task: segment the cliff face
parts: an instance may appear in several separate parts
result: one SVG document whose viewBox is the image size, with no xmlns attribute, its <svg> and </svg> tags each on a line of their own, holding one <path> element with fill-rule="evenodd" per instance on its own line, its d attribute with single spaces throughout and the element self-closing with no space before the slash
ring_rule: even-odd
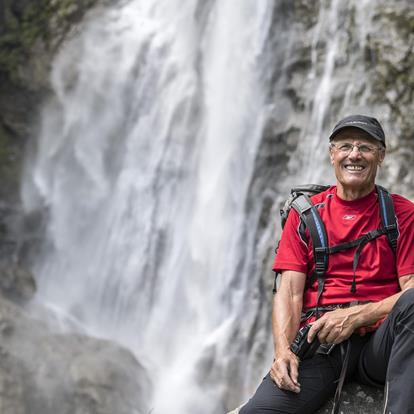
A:
<svg viewBox="0 0 414 414">
<path fill-rule="evenodd" d="M 85 13 L 97 0 L 69 0 L 65 1 L 43 0 L 1 0 L 0 5 L 0 183 L 0 260 L 9 260 L 11 256 L 15 256 L 19 248 L 18 237 L 20 223 L 19 202 L 19 185 L 25 146 L 37 133 L 36 124 L 42 101 L 49 91 L 49 72 L 52 59 L 68 32 L 74 29 Z"/>
<path fill-rule="evenodd" d="M 353 113 L 365 113 L 375 115 L 383 125 L 386 132 L 388 155 L 379 178 L 390 190 L 414 197 L 414 187 L 410 167 L 414 152 L 412 108 L 413 78 L 412 28 L 414 20 L 414 13 L 408 1 L 378 1 L 366 7 L 354 2 L 343 4 L 333 1 L 312 2 L 297 0 L 292 2 L 279 2 L 275 9 L 273 31 L 270 35 L 273 50 L 280 55 L 279 64 L 272 70 L 273 88 L 270 93 L 273 110 L 264 135 L 260 157 L 266 157 L 259 166 L 259 171 L 269 176 L 266 186 L 276 188 L 274 184 L 280 184 L 280 179 L 274 180 L 275 173 L 287 178 L 305 166 L 290 159 L 299 146 L 306 146 L 308 150 L 305 159 L 300 151 L 295 154 L 302 162 L 321 149 L 312 147 L 312 138 L 315 133 L 326 136 L 340 118 Z M 272 174 L 267 173 L 269 168 L 273 169 Z M 273 176 L 273 185 L 269 180 Z"/>
<path fill-rule="evenodd" d="M 414 160 L 413 119 L 411 115 L 413 108 L 413 77 L 412 30 L 414 19 L 412 7 L 408 1 L 380 1 L 367 5 L 354 1 L 349 2 L 327 1 L 311 2 L 302 0 L 276 2 L 272 30 L 269 36 L 269 46 L 276 55 L 278 64 L 269 69 L 273 87 L 269 92 L 270 112 L 256 159 L 255 173 L 251 182 L 251 205 L 262 205 L 256 240 L 266 237 L 270 222 L 280 231 L 278 220 L 278 211 L 292 186 L 311 182 L 329 184 L 335 182 L 328 160 L 328 135 L 339 119 L 350 114 L 361 113 L 377 117 L 384 127 L 387 141 L 387 155 L 378 175 L 378 181 L 391 191 L 399 193 L 410 199 L 414 198 L 413 170 L 410 166 Z M 274 242 L 274 233 L 268 241 L 270 247 Z M 273 258 L 271 246 L 266 257 Z M 269 269 L 272 265 L 268 260 L 264 268 Z"/>
</svg>

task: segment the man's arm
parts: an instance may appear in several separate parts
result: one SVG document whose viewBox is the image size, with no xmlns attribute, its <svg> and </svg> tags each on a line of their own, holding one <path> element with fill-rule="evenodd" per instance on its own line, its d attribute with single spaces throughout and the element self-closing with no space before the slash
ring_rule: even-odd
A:
<svg viewBox="0 0 414 414">
<path fill-rule="evenodd" d="M 312 342 L 316 335 L 321 343 L 340 343 L 350 337 L 357 328 L 370 325 L 387 316 L 391 311 L 397 301 L 404 291 L 410 288 L 414 288 L 414 274 L 410 274 L 399 278 L 401 292 L 393 295 L 381 301 L 352 307 L 344 309 L 338 309 L 334 311 L 325 313 L 321 318 L 314 322 L 308 334 L 308 341 Z"/>
<path fill-rule="evenodd" d="M 298 382 L 298 367 L 299 363 L 298 359 L 290 350 L 290 345 L 295 337 L 299 328 L 301 314 L 303 301 L 303 295 L 305 284 L 306 274 L 294 271 L 282 271 L 281 282 L 277 292 L 274 297 L 273 305 L 272 322 L 274 345 L 275 349 L 274 352 L 275 358 L 270 371 L 270 376 L 280 388 L 296 392 L 300 392 L 300 386 Z"/>
</svg>

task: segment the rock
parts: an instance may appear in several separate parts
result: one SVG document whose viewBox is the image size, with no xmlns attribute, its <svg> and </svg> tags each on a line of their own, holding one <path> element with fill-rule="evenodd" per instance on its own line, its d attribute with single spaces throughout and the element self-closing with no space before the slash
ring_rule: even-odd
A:
<svg viewBox="0 0 414 414">
<path fill-rule="evenodd" d="M 233 411 L 226 413 L 229 414 L 238 414 L 242 406 L 239 407 L 234 410 L 231 410 Z"/>
<path fill-rule="evenodd" d="M 339 414 L 381 414 L 383 411 L 383 394 L 381 390 L 363 385 L 363 386 L 354 382 L 345 385 L 342 394 Z M 314 414 L 331 414 L 332 410 L 332 401 L 329 401 L 319 410 Z M 238 414 L 242 406 L 241 406 L 226 414 Z"/>
<path fill-rule="evenodd" d="M 49 74 L 54 55 L 70 31 L 81 21 L 83 16 L 98 0 L 69 0 L 65 1 L 45 0 L 0 0 L 0 184 L 0 209 L 7 208 L 20 214 L 20 181 L 25 147 L 37 133 L 37 119 L 43 101 L 49 92 Z M 6 225 L 6 233 L 3 229 L 3 217 L 0 217 L 0 258 L 11 250 L 11 255 L 16 254 L 16 240 L 19 236 Z"/>
<path fill-rule="evenodd" d="M 150 384 L 147 373 L 143 367 L 129 351 L 112 342 L 87 337 L 83 335 L 53 333 L 45 324 L 30 317 L 16 305 L 0 297 L 0 412 L 7 414 L 136 414 L 145 414 L 149 413 L 148 401 L 150 394 Z"/>
<path fill-rule="evenodd" d="M 354 382 L 345 385 L 341 396 L 340 413 L 347 414 L 379 414 L 383 413 L 383 394 L 382 390 L 364 385 L 361 385 Z M 331 414 L 332 408 L 332 401 L 330 401 L 315 414 Z"/>
<path fill-rule="evenodd" d="M 17 302 L 26 302 L 34 296 L 36 289 L 36 283 L 34 277 L 29 271 L 17 264 L 10 264 L 6 265 L 0 265 L 0 290 L 5 297 Z"/>
</svg>

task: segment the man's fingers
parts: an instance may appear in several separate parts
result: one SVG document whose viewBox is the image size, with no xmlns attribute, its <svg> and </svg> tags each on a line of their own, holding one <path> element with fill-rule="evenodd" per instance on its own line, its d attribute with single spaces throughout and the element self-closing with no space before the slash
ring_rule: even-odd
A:
<svg viewBox="0 0 414 414">
<path fill-rule="evenodd" d="M 270 376 L 279 388 L 297 393 L 300 392 L 300 387 L 297 381 L 298 379 L 298 368 L 297 361 L 293 360 L 283 361 L 279 361 L 274 364 L 273 365 L 270 372 Z"/>
<path fill-rule="evenodd" d="M 298 393 L 300 390 L 300 386 L 295 383 L 292 380 L 288 374 L 286 374 L 279 378 L 276 378 L 276 384 L 277 384 L 279 388 L 287 390 Z"/>
<path fill-rule="evenodd" d="M 290 377 L 292 381 L 296 386 L 300 386 L 300 384 L 298 382 L 298 362 L 296 361 L 291 361 L 290 366 Z"/>
<path fill-rule="evenodd" d="M 314 322 L 311 326 L 310 330 L 308 332 L 307 339 L 309 343 L 313 341 L 316 336 L 321 328 L 321 322 L 319 322 L 323 319 L 319 319 L 318 321 Z"/>
<path fill-rule="evenodd" d="M 329 343 L 333 343 L 337 341 L 341 342 L 341 332 L 338 330 L 333 330 L 324 338 L 324 342 Z"/>
</svg>

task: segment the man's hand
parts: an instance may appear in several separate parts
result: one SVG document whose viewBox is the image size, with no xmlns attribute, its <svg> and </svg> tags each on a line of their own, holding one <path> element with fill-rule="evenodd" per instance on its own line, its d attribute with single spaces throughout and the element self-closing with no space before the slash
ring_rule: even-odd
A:
<svg viewBox="0 0 414 414">
<path fill-rule="evenodd" d="M 298 372 L 299 360 L 290 350 L 286 350 L 276 355 L 270 371 L 270 376 L 279 388 L 297 393 L 301 392 L 300 391 L 300 385 L 298 382 Z"/>
<path fill-rule="evenodd" d="M 322 343 L 333 343 L 338 344 L 349 338 L 357 327 L 357 315 L 359 314 L 360 306 L 356 306 L 351 308 L 341 309 L 337 309 L 333 311 L 325 313 L 322 317 L 313 323 L 308 333 L 308 342 L 312 342 L 317 335 L 319 340 Z"/>
</svg>

